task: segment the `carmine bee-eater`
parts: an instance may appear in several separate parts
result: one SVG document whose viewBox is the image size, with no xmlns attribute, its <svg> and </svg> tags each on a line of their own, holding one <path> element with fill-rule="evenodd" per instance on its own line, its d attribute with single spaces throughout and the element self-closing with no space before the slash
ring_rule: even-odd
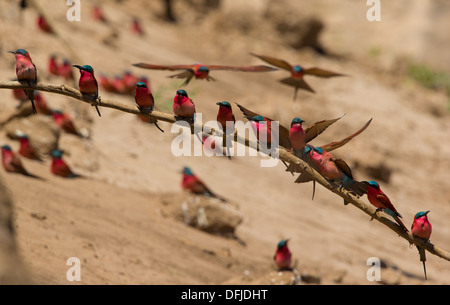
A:
<svg viewBox="0 0 450 305">
<path fill-rule="evenodd" d="M 85 65 L 81 66 L 77 65 L 72 65 L 80 70 L 79 89 L 83 97 L 83 98 L 87 98 L 96 109 L 99 116 L 101 116 L 99 109 L 97 105 L 98 91 L 98 84 L 95 78 L 93 68 L 89 65 Z"/>
<path fill-rule="evenodd" d="M 74 173 L 63 159 L 62 160 L 63 151 L 59 150 L 60 149 L 56 149 L 51 152 L 52 161 L 51 166 L 51 172 L 55 175 L 65 178 L 73 178 L 82 177 L 79 175 Z"/>
<path fill-rule="evenodd" d="M 144 32 L 142 28 L 138 19 L 136 18 L 134 18 L 132 22 L 131 31 L 136 34 L 141 35 L 141 36 L 144 35 Z"/>
<path fill-rule="evenodd" d="M 274 260 L 279 270 L 287 270 L 291 269 L 292 260 L 291 259 L 291 252 L 288 247 L 288 239 L 284 240 L 282 240 L 278 243 L 276 251 L 274 256 Z"/>
<path fill-rule="evenodd" d="M 192 78 L 201 79 L 205 79 L 208 81 L 216 81 L 209 74 L 211 70 L 227 70 L 231 71 L 254 72 L 264 72 L 277 70 L 277 69 L 270 67 L 262 65 L 256 66 L 235 66 L 213 65 L 192 64 L 186 65 L 158 65 L 142 63 L 132 64 L 134 66 L 146 69 L 165 70 L 175 71 L 178 70 L 184 70 L 183 72 L 168 77 L 175 78 L 179 78 L 186 79 L 184 83 L 180 86 L 185 86 L 190 82 Z"/>
<path fill-rule="evenodd" d="M 37 24 L 40 29 L 45 32 L 51 34 L 53 33 L 53 30 L 50 25 L 44 17 L 45 16 L 39 15 L 37 19 Z"/>
<path fill-rule="evenodd" d="M 377 182 L 373 181 L 361 181 L 361 183 L 365 184 L 367 189 L 367 196 L 370 203 L 377 208 L 376 212 L 383 210 L 394 218 L 399 225 L 404 231 L 408 232 L 408 230 L 401 220 L 402 216 L 400 214 L 395 208 L 386 194 L 381 190 L 380 186 Z"/>
<path fill-rule="evenodd" d="M 314 67 L 315 68 L 305 68 L 299 65 L 292 65 L 284 60 L 279 59 L 268 56 L 260 55 L 255 54 L 251 53 L 253 56 L 257 57 L 266 62 L 270 64 L 280 68 L 291 72 L 291 77 L 286 78 L 279 81 L 284 84 L 295 87 L 294 98 L 295 101 L 298 89 L 303 89 L 310 92 L 315 93 L 315 92 L 303 79 L 304 75 L 312 75 L 326 78 L 340 76 L 345 76 L 342 74 Z"/>
<path fill-rule="evenodd" d="M 33 160 L 39 161 L 43 161 L 34 147 L 30 143 L 28 135 L 24 134 L 23 132 L 17 131 L 16 133 L 19 138 L 20 143 L 19 154 L 26 158 Z"/>
<path fill-rule="evenodd" d="M 135 101 L 141 113 L 146 114 L 148 114 L 152 112 L 154 108 L 154 98 L 152 94 L 144 82 L 138 82 L 137 84 L 136 82 L 135 97 Z M 165 132 L 157 125 L 157 120 L 153 118 L 149 118 L 148 122 L 151 123 L 155 124 L 155 125 L 161 132 Z"/>
<path fill-rule="evenodd" d="M 100 85 L 105 91 L 110 92 L 116 92 L 115 86 L 113 84 L 110 80 L 106 75 L 101 73 L 99 77 L 99 81 Z"/>
<path fill-rule="evenodd" d="M 194 116 L 195 112 L 196 114 L 195 106 L 191 98 L 189 98 L 187 93 L 184 89 L 181 89 L 177 90 L 176 95 L 174 98 L 173 108 L 173 112 L 177 118 L 178 117 L 185 119 L 192 120 L 193 122 Z"/>
<path fill-rule="evenodd" d="M 186 167 L 184 167 L 182 174 L 183 174 L 182 183 L 182 187 L 184 190 L 188 190 L 194 194 L 197 194 L 206 196 L 216 198 L 224 202 L 228 201 L 224 198 L 215 194 L 195 175 L 193 173 L 190 168 Z"/>
<path fill-rule="evenodd" d="M 257 116 L 250 117 L 250 116 L 246 117 L 251 123 L 254 133 L 259 143 L 267 144 L 268 149 L 270 145 L 271 147 L 272 141 L 272 121 L 267 120 L 263 116 L 257 115 Z"/>
<path fill-rule="evenodd" d="M 291 122 L 291 126 L 289 132 L 289 138 L 293 151 L 294 155 L 299 156 L 301 156 L 304 151 L 304 149 L 306 146 L 306 134 L 304 129 L 303 128 L 302 123 L 305 121 L 298 117 L 295 117 Z"/>
<path fill-rule="evenodd" d="M 35 97 L 35 104 L 37 111 L 39 114 L 48 115 L 52 115 L 53 113 L 53 112 L 49 107 L 46 102 L 46 101 L 43 96 L 39 91 L 35 91 L 34 93 Z"/>
<path fill-rule="evenodd" d="M 61 110 L 56 110 L 54 111 L 53 112 L 53 117 L 54 121 L 61 129 L 67 133 L 68 133 L 79 136 L 79 137 L 83 137 L 83 135 L 78 131 L 69 115 L 60 111 Z"/>
<path fill-rule="evenodd" d="M 14 152 L 12 151 L 10 146 L 8 145 L 3 145 L 2 147 L 1 145 L 2 157 L 2 163 L 4 168 L 7 172 L 14 173 L 18 173 L 29 177 L 36 178 L 40 178 L 30 173 L 24 168 L 19 156 Z"/>
<path fill-rule="evenodd" d="M 71 63 L 68 59 L 64 59 L 62 65 L 59 66 L 58 71 L 59 75 L 62 77 L 67 81 L 74 81 L 75 79 L 73 72 L 73 68 Z"/>
<path fill-rule="evenodd" d="M 411 227 L 411 232 L 414 237 L 421 239 L 425 241 L 428 241 L 431 235 L 432 231 L 432 226 L 427 217 L 427 214 L 431 211 L 422 211 L 417 213 L 414 217 L 414 221 Z M 424 272 L 425 279 L 427 279 L 426 268 L 425 264 L 426 258 L 425 249 L 421 248 L 423 247 L 416 246 L 419 252 L 420 260 L 423 264 Z"/>
<path fill-rule="evenodd" d="M 129 71 L 125 71 L 122 77 L 122 80 L 125 87 L 125 93 L 128 94 L 132 94 L 135 88 L 136 83 L 138 82 L 138 78 Z"/>
<path fill-rule="evenodd" d="M 232 108 L 229 102 L 225 101 L 221 101 L 221 102 L 216 103 L 219 107 L 218 113 L 217 116 L 217 120 L 220 124 L 221 128 L 225 131 L 226 139 L 226 151 L 227 157 L 231 159 L 230 148 L 232 146 L 232 142 L 230 138 L 234 133 L 235 117 L 232 111 Z M 226 126 L 229 125 L 229 128 Z"/>
<path fill-rule="evenodd" d="M 19 49 L 15 51 L 8 51 L 15 55 L 16 61 L 16 71 L 17 79 L 20 83 L 25 84 L 32 85 L 36 85 L 37 81 L 37 71 L 36 67 L 33 63 L 29 54 L 25 49 Z M 34 89 L 24 89 L 24 91 L 28 97 L 31 102 L 33 111 L 34 115 L 37 113 L 36 108 L 34 104 Z"/>
<path fill-rule="evenodd" d="M 59 67 L 57 62 L 57 58 L 56 55 L 52 54 L 49 58 L 48 65 L 48 69 L 50 74 L 52 75 L 59 76 Z"/>
</svg>

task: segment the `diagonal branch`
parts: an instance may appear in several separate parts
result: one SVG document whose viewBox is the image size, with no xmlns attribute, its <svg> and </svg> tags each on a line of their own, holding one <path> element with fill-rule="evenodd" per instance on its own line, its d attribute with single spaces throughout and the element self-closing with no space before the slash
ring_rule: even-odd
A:
<svg viewBox="0 0 450 305">
<path fill-rule="evenodd" d="M 344 189 L 340 190 L 337 186 L 331 183 L 323 177 L 302 160 L 281 147 L 277 149 L 277 157 L 284 162 L 296 164 L 298 169 L 307 173 L 314 177 L 315 181 L 327 189 L 341 197 L 368 215 L 386 226 L 410 243 L 422 247 L 431 253 L 450 262 L 450 253 L 429 242 L 424 242 L 423 240 L 414 238 L 410 232 L 405 232 L 398 224 L 391 220 L 390 216 L 382 212 L 375 213 L 376 209 L 363 201 Z M 57 85 L 37 83 L 36 85 L 22 84 L 16 81 L 11 81 L 7 82 L 0 82 L 0 89 L 31 89 L 53 93 L 68 96 L 86 103 L 91 104 L 91 101 L 84 99 L 79 91 L 71 87 L 64 85 Z M 134 114 L 142 114 L 136 106 L 127 105 L 111 100 L 105 100 L 98 98 L 98 106 L 116 109 L 117 110 Z M 143 115 L 174 124 L 177 121 L 175 115 L 157 111 L 153 111 L 152 113 Z M 240 137 L 236 132 L 234 135 L 234 141 L 245 144 L 246 146 L 259 149 L 258 145 L 246 138 Z M 218 130 L 213 130 L 206 134 L 217 135 Z M 224 134 L 220 132 L 219 133 L 225 138 Z"/>
</svg>

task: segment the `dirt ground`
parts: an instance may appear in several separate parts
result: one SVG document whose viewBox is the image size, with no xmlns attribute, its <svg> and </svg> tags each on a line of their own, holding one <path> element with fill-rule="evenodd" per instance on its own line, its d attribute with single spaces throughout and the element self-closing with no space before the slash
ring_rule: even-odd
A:
<svg viewBox="0 0 450 305">
<path fill-rule="evenodd" d="M 175 157 L 170 150 L 174 136 L 168 123 L 161 122 L 164 133 L 127 113 L 101 107 L 102 117 L 97 117 L 94 108 L 64 96 L 42 93 L 50 106 L 68 112 L 78 125 L 90 130 L 90 140 L 62 133 L 58 145 L 66 151 L 65 159 L 84 179 L 63 179 L 50 174 L 50 157 L 41 163 L 22 159 L 26 169 L 46 180 L 39 180 L 0 171 L 0 176 L 14 201 L 14 218 L 20 255 L 34 282 L 43 284 L 277 284 L 273 256 L 278 240 L 290 238 L 289 246 L 303 280 L 312 277 L 322 284 L 374 284 L 367 280 L 368 258 L 377 257 L 384 262 L 381 278 L 384 284 L 450 284 L 450 262 L 427 253 L 428 282 L 423 280 L 423 271 L 417 250 L 386 227 L 350 205 L 344 206 L 341 198 L 319 186 L 312 202 L 310 184 L 297 184 L 281 163 L 271 168 L 260 167 L 261 157 L 235 157 L 232 161 L 222 157 Z M 379 184 L 400 212 L 408 228 L 416 212 L 430 210 L 429 218 L 433 226 L 431 242 L 450 251 L 450 123 L 449 98 L 444 90 L 425 88 L 407 76 L 407 67 L 412 61 L 449 74 L 450 66 L 448 33 L 450 9 L 448 1 L 410 1 L 382 2 L 381 22 L 367 22 L 365 1 L 280 1 L 277 8 L 286 14 L 284 21 L 294 25 L 303 18 L 315 17 L 325 25 L 318 39 L 328 55 L 321 55 L 309 48 L 294 49 L 275 27 L 277 13 L 267 17 L 267 9 L 273 1 L 221 1 L 220 8 L 207 8 L 198 1 L 175 1 L 174 11 L 179 21 L 170 23 L 163 20 L 161 3 L 153 1 L 99 1 L 110 23 L 104 24 L 91 18 L 92 4 L 82 0 L 81 22 L 67 22 L 65 1 L 40 0 L 40 4 L 52 18 L 58 30 L 82 62 L 78 62 L 57 36 L 44 33 L 36 27 L 36 10 L 25 10 L 20 24 L 15 1 L 0 1 L 0 80 L 14 79 L 14 57 L 6 51 L 24 48 L 30 53 L 42 83 L 63 84 L 63 79 L 48 76 L 47 63 L 50 54 L 67 57 L 75 64 L 94 66 L 97 77 L 101 72 L 112 77 L 127 70 L 149 77 L 158 110 L 170 112 L 173 98 L 182 81 L 166 78 L 173 72 L 144 70 L 130 65 L 139 62 L 162 64 L 187 64 L 198 62 L 209 64 L 242 65 L 264 64 L 248 53 L 266 54 L 308 67 L 317 66 L 349 75 L 332 79 L 306 78 L 317 94 L 300 91 L 296 102 L 292 102 L 293 90 L 277 81 L 289 75 L 287 71 L 256 73 L 212 71 L 215 82 L 193 80 L 186 88 L 205 120 L 216 119 L 218 101 L 236 102 L 275 119 L 287 127 L 294 116 L 301 116 L 307 126 L 317 121 L 346 115 L 311 143 L 320 146 L 351 134 L 372 117 L 372 123 L 364 133 L 333 154 L 348 161 L 357 180 L 376 180 L 373 168 L 387 167 L 390 179 Z M 187 165 L 214 191 L 228 199 L 242 218 L 233 239 L 208 233 L 186 225 L 170 212 L 195 199 L 182 191 L 180 170 Z M 81 263 L 81 282 L 68 282 L 66 276 L 69 257 L 78 257 Z M 17 103 L 9 90 L 0 90 L 0 113 L 11 111 Z M 134 97 L 104 92 L 100 89 L 101 97 L 133 105 Z M 130 32 L 132 17 L 138 17 L 146 33 L 143 37 Z M 18 149 L 18 142 L 8 138 L 4 128 L 0 130 L 0 141 Z M 235 106 L 236 119 L 244 119 Z M 110 36 L 113 28 L 118 35 Z"/>
</svg>

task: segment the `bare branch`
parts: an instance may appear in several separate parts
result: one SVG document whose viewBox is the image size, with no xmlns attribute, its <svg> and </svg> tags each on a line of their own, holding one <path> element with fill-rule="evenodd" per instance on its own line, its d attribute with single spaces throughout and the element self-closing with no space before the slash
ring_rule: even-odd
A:
<svg viewBox="0 0 450 305">
<path fill-rule="evenodd" d="M 279 159 L 287 163 L 291 163 L 296 164 L 298 168 L 314 177 L 315 181 L 327 189 L 341 197 L 368 215 L 386 226 L 410 243 L 422 247 L 431 253 L 450 262 L 450 253 L 436 246 L 430 242 L 424 242 L 423 240 L 414 238 L 411 233 L 407 233 L 396 223 L 392 219 L 389 215 L 383 212 L 375 213 L 376 209 L 373 206 L 366 203 L 352 194 L 343 189 L 341 190 L 335 185 L 331 183 L 323 177 L 302 160 L 281 147 L 276 150 Z M 80 92 L 73 88 L 63 85 L 38 84 L 34 85 L 21 84 L 15 81 L 8 82 L 0 82 L 0 89 L 31 89 L 64 95 L 91 104 L 89 100 L 84 100 Z M 98 99 L 98 106 L 116 109 L 117 110 L 134 114 L 141 114 L 137 106 L 127 105 L 114 101 Z M 174 115 L 156 111 L 145 115 L 161 121 L 172 123 L 176 122 Z M 234 136 L 234 141 L 244 144 L 249 147 L 255 148 L 259 151 L 259 146 L 248 139 L 240 137 L 236 132 Z M 218 134 L 226 137 L 223 133 L 213 130 L 205 134 L 214 135 Z"/>
</svg>

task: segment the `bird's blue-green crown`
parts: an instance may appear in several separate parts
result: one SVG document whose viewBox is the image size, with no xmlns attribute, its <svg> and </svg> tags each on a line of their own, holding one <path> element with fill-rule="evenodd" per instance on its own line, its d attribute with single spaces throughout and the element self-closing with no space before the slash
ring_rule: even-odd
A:
<svg viewBox="0 0 450 305">
<path fill-rule="evenodd" d="M 217 105 L 223 106 L 229 108 L 231 108 L 231 106 L 229 102 L 225 101 L 220 101 L 222 102 L 218 102 Z"/>
<path fill-rule="evenodd" d="M 63 154 L 63 152 L 61 150 L 57 149 L 56 149 L 51 152 L 51 156 L 54 158 L 61 158 Z"/>
<path fill-rule="evenodd" d="M 277 248 L 280 249 L 282 248 L 287 244 L 288 240 L 286 239 L 287 240 L 282 240 L 278 243 Z"/>
<path fill-rule="evenodd" d="M 372 187 L 376 188 L 377 189 L 381 188 L 380 187 L 378 183 L 374 181 L 370 181 L 366 182 Z"/>
<path fill-rule="evenodd" d="M 182 89 L 178 89 L 177 91 L 177 95 L 181 95 L 187 97 L 188 97 L 188 95 L 186 91 Z"/>
<path fill-rule="evenodd" d="M 2 148 L 0 149 L 11 150 L 11 147 L 8 145 L 4 145 L 0 147 Z"/>
<path fill-rule="evenodd" d="M 293 68 L 294 72 L 298 73 L 302 71 L 303 69 L 301 66 L 297 65 L 296 64 Z"/>
<path fill-rule="evenodd" d="M 205 66 L 200 66 L 198 69 L 198 71 L 203 72 L 209 72 L 209 68 Z"/>
<path fill-rule="evenodd" d="M 315 151 L 321 155 L 323 155 L 324 151 L 321 147 L 314 147 L 314 151 Z"/>
<path fill-rule="evenodd" d="M 28 52 L 26 50 L 22 49 L 18 49 L 17 48 L 16 53 L 20 54 L 24 56 L 26 56 Z"/>
<path fill-rule="evenodd" d="M 302 118 L 296 117 L 292 120 L 291 125 L 291 126 L 295 124 L 300 124 L 304 122 L 304 120 L 300 119 Z"/>
<path fill-rule="evenodd" d="M 417 219 L 421 217 L 425 216 L 431 211 L 420 211 L 422 212 L 418 212 L 415 216 L 415 219 Z"/>
<path fill-rule="evenodd" d="M 184 167 L 183 169 L 183 173 L 187 175 L 192 176 L 193 174 L 193 173 L 189 167 Z"/>
<path fill-rule="evenodd" d="M 75 67 L 79 68 L 81 70 L 86 71 L 90 73 L 93 73 L 93 69 L 92 66 L 88 65 L 78 66 L 80 65 L 72 65 Z"/>
<path fill-rule="evenodd" d="M 147 87 L 145 83 L 143 82 L 137 82 L 136 85 L 136 87 L 141 87 L 146 88 Z"/>
<path fill-rule="evenodd" d="M 252 117 L 252 120 L 255 121 L 260 122 L 265 121 L 263 116 L 259 115 Z"/>
</svg>

